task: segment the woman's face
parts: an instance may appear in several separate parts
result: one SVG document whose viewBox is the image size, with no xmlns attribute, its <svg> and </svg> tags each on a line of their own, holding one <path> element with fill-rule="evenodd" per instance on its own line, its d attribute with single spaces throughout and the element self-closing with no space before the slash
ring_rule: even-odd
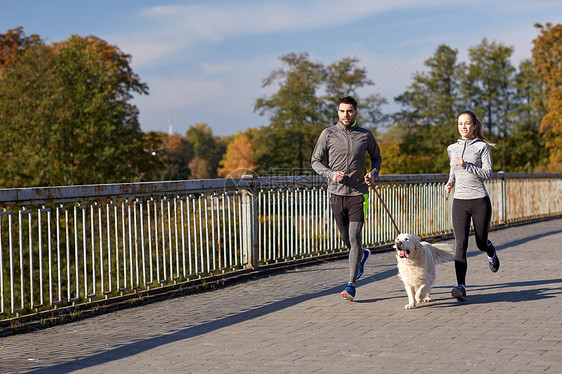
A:
<svg viewBox="0 0 562 374">
<path fill-rule="evenodd" d="M 474 135 L 475 125 L 472 121 L 471 115 L 467 114 L 463 114 L 459 116 L 458 121 L 458 129 L 462 139 L 470 139 L 474 138 Z"/>
</svg>

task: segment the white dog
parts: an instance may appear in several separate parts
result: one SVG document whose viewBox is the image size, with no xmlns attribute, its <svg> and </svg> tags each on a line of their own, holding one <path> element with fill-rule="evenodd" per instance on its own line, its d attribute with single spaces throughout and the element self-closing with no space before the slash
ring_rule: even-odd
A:
<svg viewBox="0 0 562 374">
<path fill-rule="evenodd" d="M 408 303 L 404 309 L 411 309 L 424 302 L 431 302 L 430 291 L 434 281 L 436 264 L 444 262 L 454 257 L 454 246 L 447 244 L 430 244 L 426 242 L 421 242 L 419 238 L 411 234 L 405 233 L 401 233 L 395 240 L 396 257 L 398 262 L 398 274 L 403 283 L 408 296 Z"/>
</svg>

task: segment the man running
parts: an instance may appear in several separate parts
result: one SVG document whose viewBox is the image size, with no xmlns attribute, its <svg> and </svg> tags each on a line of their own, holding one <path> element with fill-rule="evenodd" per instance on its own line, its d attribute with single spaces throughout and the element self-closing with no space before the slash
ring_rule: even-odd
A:
<svg viewBox="0 0 562 374">
<path fill-rule="evenodd" d="M 328 190 L 331 195 L 331 207 L 342 239 L 349 250 L 349 280 L 341 294 L 345 298 L 350 301 L 354 300 L 356 292 L 355 287 L 356 280 L 362 275 L 365 263 L 370 254 L 369 249 L 362 250 L 361 234 L 364 223 L 364 206 L 368 193 L 368 186 L 372 185 L 379 173 L 382 162 L 379 146 L 371 132 L 358 126 L 356 119 L 358 113 L 356 100 L 352 97 L 348 96 L 338 99 L 338 123 L 322 131 L 314 149 L 311 159 L 311 166 L 319 174 L 328 179 Z M 366 174 L 366 152 L 371 160 L 371 171 Z M 321 162 L 327 157 L 328 161 L 327 167 Z"/>
</svg>

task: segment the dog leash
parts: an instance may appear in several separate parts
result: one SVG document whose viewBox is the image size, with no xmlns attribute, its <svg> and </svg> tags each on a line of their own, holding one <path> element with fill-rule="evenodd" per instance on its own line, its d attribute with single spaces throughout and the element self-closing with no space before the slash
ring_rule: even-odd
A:
<svg viewBox="0 0 562 374">
<path fill-rule="evenodd" d="M 394 227 L 398 235 L 400 234 L 400 231 L 391 214 L 384 201 L 378 191 L 374 185 L 371 185 L 370 187 L 376 194 L 381 203 L 389 216 Z"/>
</svg>

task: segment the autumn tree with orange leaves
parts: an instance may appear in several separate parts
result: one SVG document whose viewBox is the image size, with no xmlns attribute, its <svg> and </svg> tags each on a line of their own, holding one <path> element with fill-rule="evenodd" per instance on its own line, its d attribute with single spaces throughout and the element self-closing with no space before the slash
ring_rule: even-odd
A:
<svg viewBox="0 0 562 374">
<path fill-rule="evenodd" d="M 236 177 L 241 177 L 238 175 L 233 175 L 237 170 L 251 170 L 255 169 L 253 147 L 249 137 L 245 133 L 239 132 L 233 137 L 231 142 L 228 145 L 225 154 L 220 162 L 221 167 L 218 170 L 218 176 L 225 177 L 232 175 Z"/>
<path fill-rule="evenodd" d="M 543 26 L 537 23 L 535 26 L 540 31 L 540 35 L 534 40 L 533 55 L 533 59 L 538 77 L 545 87 L 547 109 L 547 113 L 543 118 L 541 122 L 540 129 L 542 135 L 546 141 L 546 145 L 550 153 L 548 171 L 558 172 L 562 172 L 562 24 L 552 25 L 550 22 Z"/>
<path fill-rule="evenodd" d="M 16 61 L 27 48 L 36 45 L 43 44 L 38 34 L 27 36 L 23 33 L 23 27 L 19 27 L 7 31 L 6 34 L 0 34 L 0 78 L 4 69 L 3 68 L 12 64 Z"/>
</svg>

